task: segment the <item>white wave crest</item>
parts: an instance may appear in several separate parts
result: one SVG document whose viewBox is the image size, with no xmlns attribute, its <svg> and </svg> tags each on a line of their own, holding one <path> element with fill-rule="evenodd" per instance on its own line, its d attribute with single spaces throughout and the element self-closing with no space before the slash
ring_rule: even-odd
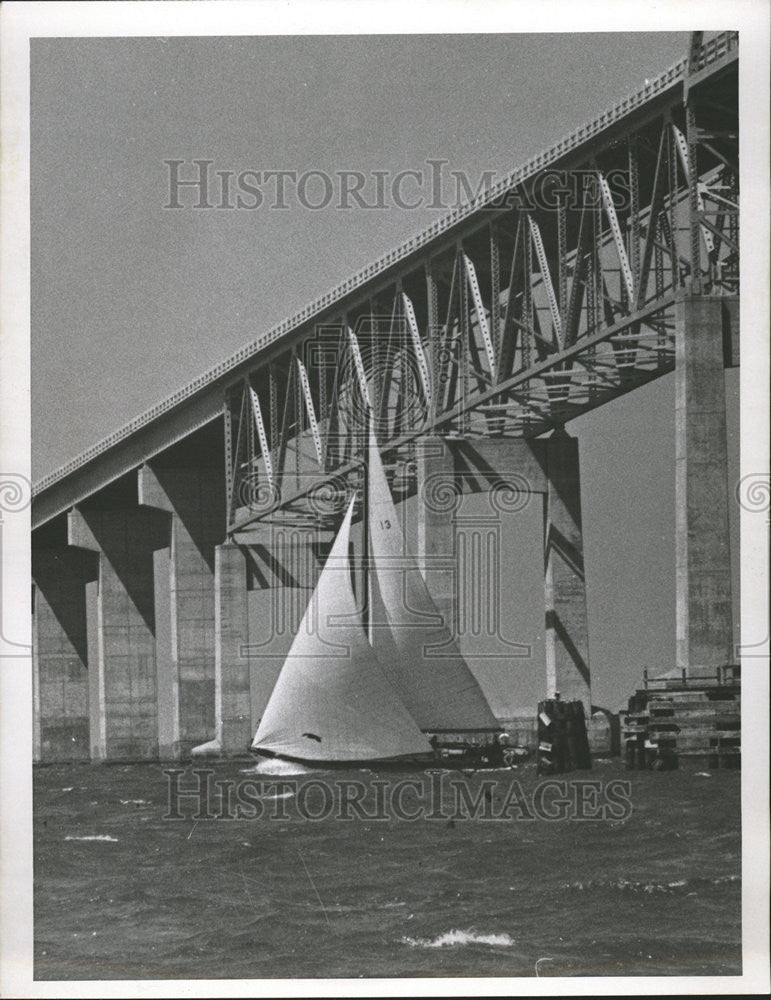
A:
<svg viewBox="0 0 771 1000">
<path fill-rule="evenodd" d="M 118 839 L 110 835 L 83 835 L 79 836 L 73 835 L 67 835 L 64 839 L 67 841 L 90 841 L 113 842 L 119 842 Z"/>
<path fill-rule="evenodd" d="M 415 948 L 439 948 L 479 944 L 494 947 L 512 947 L 516 943 L 507 933 L 497 934 L 478 934 L 472 931 L 454 929 L 439 935 L 433 939 L 402 937 L 401 942 Z"/>
<path fill-rule="evenodd" d="M 298 775 L 313 773 L 313 769 L 298 763 L 276 759 L 267 759 L 257 763 L 252 767 L 238 770 L 240 774 L 246 774 L 273 775 L 277 776 Z"/>
</svg>

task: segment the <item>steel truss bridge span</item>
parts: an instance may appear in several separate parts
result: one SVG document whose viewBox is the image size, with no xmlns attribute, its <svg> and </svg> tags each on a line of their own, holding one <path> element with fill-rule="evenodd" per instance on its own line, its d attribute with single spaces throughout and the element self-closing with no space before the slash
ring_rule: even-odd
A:
<svg viewBox="0 0 771 1000">
<path fill-rule="evenodd" d="M 675 307 L 682 295 L 722 296 L 727 316 L 726 364 L 738 364 L 737 310 L 739 278 L 738 35 L 725 32 L 705 44 L 696 32 L 688 57 L 509 175 L 501 182 L 386 255 L 34 487 L 33 525 L 37 527 L 223 416 L 228 534 L 234 534 L 263 519 L 323 523 L 328 516 L 319 496 L 334 498 L 357 484 L 368 412 L 374 412 L 396 492 L 413 488 L 414 442 L 426 433 L 462 437 L 534 437 L 670 371 L 675 367 Z"/>
</svg>

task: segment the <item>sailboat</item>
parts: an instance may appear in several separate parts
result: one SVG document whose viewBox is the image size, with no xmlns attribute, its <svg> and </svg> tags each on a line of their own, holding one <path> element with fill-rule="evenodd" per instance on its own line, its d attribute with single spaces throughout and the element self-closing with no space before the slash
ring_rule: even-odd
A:
<svg viewBox="0 0 771 1000">
<path fill-rule="evenodd" d="M 479 685 L 445 625 L 415 561 L 404 553 L 404 540 L 378 448 L 374 427 L 370 422 L 367 470 L 367 514 L 369 558 L 367 628 L 354 594 L 349 557 L 351 527 L 357 496 L 350 501 L 341 525 L 255 734 L 251 750 L 260 755 L 319 765 L 426 762 L 436 758 L 430 734 L 501 731 Z"/>
</svg>

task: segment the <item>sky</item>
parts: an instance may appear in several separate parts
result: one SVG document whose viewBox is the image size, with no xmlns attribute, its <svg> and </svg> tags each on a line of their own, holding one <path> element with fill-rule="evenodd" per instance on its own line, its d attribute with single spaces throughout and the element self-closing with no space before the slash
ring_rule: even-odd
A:
<svg viewBox="0 0 771 1000">
<path fill-rule="evenodd" d="M 505 173 L 673 63 L 687 50 L 685 33 L 619 35 L 518 35 L 88 39 L 33 39 L 31 85 L 33 479 L 45 475 L 368 262 L 444 214 L 438 210 L 310 210 L 294 203 L 286 210 L 169 210 L 169 160 L 211 159 L 214 170 L 423 169 L 428 159 L 442 159 L 476 179 L 486 170 Z"/>
<path fill-rule="evenodd" d="M 509 171 L 677 61 L 688 49 L 686 32 L 605 34 L 34 39 L 31 57 L 32 346 L 32 477 L 39 479 L 194 378 L 353 272 L 441 216 L 436 209 L 309 209 L 293 199 L 286 210 L 169 209 L 169 160 L 182 160 L 188 177 L 193 159 L 213 160 L 212 171 L 279 170 L 313 171 L 425 169 L 427 160 L 439 159 L 472 177 Z M 571 423 L 580 441 L 594 703 L 616 708 L 631 693 L 645 663 L 656 673 L 674 664 L 674 405 L 672 376 L 668 376 Z M 520 594 L 523 641 L 543 642 L 539 519 L 523 529 Z M 532 698 L 543 673 L 537 665 L 520 691 L 516 684 L 500 699 Z M 729 411 L 731 442 L 738 443 L 737 405 Z M 726 377 L 732 401 L 739 390 L 733 371 Z"/>
</svg>

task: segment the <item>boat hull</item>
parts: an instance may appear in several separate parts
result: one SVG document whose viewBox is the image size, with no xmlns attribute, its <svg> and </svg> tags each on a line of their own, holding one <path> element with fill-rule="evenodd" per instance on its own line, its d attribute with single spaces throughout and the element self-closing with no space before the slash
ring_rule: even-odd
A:
<svg viewBox="0 0 771 1000">
<path fill-rule="evenodd" d="M 309 758 L 278 753 L 265 749 L 252 747 L 249 752 L 253 755 L 267 759 L 280 760 L 312 767 L 328 769 L 354 769 L 362 767 L 371 767 L 397 769 L 408 769 L 416 767 L 424 767 L 439 763 L 437 756 L 433 752 L 424 754 L 385 758 L 368 758 L 341 760 L 331 759 Z"/>
<path fill-rule="evenodd" d="M 430 754 L 398 757 L 348 760 L 329 760 L 280 754 L 269 750 L 258 748 L 251 748 L 250 753 L 254 756 L 267 760 L 279 760 L 319 769 L 330 770 L 355 770 L 361 768 L 376 768 L 380 770 L 413 770 L 440 769 L 453 770 L 466 769 L 482 770 L 492 768 L 497 769 L 505 765 L 496 761 L 492 762 L 483 757 L 476 747 L 450 753 L 436 751 Z"/>
</svg>

